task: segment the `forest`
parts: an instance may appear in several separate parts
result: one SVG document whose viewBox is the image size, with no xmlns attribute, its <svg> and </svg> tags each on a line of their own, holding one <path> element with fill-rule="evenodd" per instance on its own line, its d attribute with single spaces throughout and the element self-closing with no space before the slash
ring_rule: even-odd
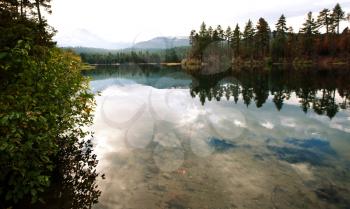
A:
<svg viewBox="0 0 350 209">
<path fill-rule="evenodd" d="M 132 63 L 180 63 L 182 59 L 184 59 L 187 55 L 188 47 L 177 47 L 166 49 L 151 49 L 145 50 L 133 49 L 115 50 L 111 51 L 107 50 L 102 50 L 83 48 L 65 48 L 66 50 L 70 50 L 78 53 L 81 57 L 83 62 L 90 64 L 111 65 L 115 64 Z"/>
<path fill-rule="evenodd" d="M 0 168 L 0 208 L 43 208 L 42 204 L 49 201 L 58 208 L 90 208 L 100 194 L 94 181 L 99 175 L 95 169 L 97 163 L 96 156 L 92 154 L 92 146 L 91 141 L 80 140 L 85 137 L 90 138 L 90 133 L 81 127 L 92 123 L 92 111 L 94 107 L 94 96 L 88 89 L 88 80 L 81 75 L 82 63 L 80 57 L 70 52 L 64 51 L 58 48 L 52 38 L 55 33 L 54 29 L 48 25 L 43 13 L 51 13 L 50 0 L 0 0 Z"/>
<path fill-rule="evenodd" d="M 295 32 L 293 28 L 288 26 L 286 17 L 282 14 L 275 25 L 275 30 L 271 30 L 270 26 L 264 18 L 260 18 L 255 26 L 249 19 L 242 31 L 238 24 L 232 29 L 229 25 L 225 31 L 219 24 L 215 29 L 211 26 L 207 27 L 207 25 L 203 22 L 200 27 L 199 31 L 192 30 L 190 34 L 190 40 L 191 48 L 188 56 L 188 60 L 194 62 L 203 62 L 205 51 L 214 44 L 217 49 L 223 51 L 237 63 L 241 60 L 263 60 L 268 62 L 279 63 L 292 62 L 298 59 L 317 62 L 335 62 L 347 62 L 350 54 L 350 31 L 348 26 L 341 32 L 340 27 L 341 22 L 346 21 L 350 21 L 350 14 L 346 15 L 341 6 L 337 3 L 333 9 L 324 9 L 317 14 L 317 18 L 311 11 L 306 16 L 305 21 L 299 31 Z"/>
</svg>

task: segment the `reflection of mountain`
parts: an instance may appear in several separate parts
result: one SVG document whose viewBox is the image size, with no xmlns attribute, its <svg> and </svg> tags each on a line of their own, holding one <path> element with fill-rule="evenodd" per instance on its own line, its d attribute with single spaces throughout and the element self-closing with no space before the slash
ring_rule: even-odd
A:
<svg viewBox="0 0 350 209">
<path fill-rule="evenodd" d="M 247 107 L 253 103 L 259 108 L 263 106 L 267 99 L 271 98 L 277 109 L 282 110 L 284 103 L 290 100 L 292 96 L 295 96 L 302 109 L 306 113 L 311 107 L 317 114 L 326 115 L 332 119 L 340 109 L 345 109 L 350 107 L 350 77 L 335 74 L 330 75 L 325 75 L 310 73 L 280 72 L 251 72 L 247 71 L 234 74 L 229 77 L 204 77 L 200 78 L 195 82 L 193 82 L 190 90 L 192 97 L 198 97 L 203 105 L 206 101 L 218 100 L 219 101 L 225 98 L 228 100 L 233 100 L 237 103 L 240 99 Z"/>
<path fill-rule="evenodd" d="M 89 76 L 93 78 L 91 82 L 93 91 L 101 91 L 111 85 L 123 85 L 135 83 L 138 84 L 151 86 L 155 88 L 161 89 L 168 88 L 186 88 L 190 85 L 191 81 L 191 76 L 187 75 L 182 71 L 178 71 L 176 68 L 170 67 L 151 65 L 144 65 L 127 64 L 119 66 L 118 68 L 109 67 L 111 68 L 99 68 L 93 71 L 88 71 L 83 74 Z"/>
</svg>

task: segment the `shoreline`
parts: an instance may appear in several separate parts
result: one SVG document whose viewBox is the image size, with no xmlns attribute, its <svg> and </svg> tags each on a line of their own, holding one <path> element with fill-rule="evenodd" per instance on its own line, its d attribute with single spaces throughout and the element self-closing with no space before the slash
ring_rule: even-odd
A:
<svg viewBox="0 0 350 209">
<path fill-rule="evenodd" d="M 319 68 L 320 70 L 338 68 L 346 68 L 350 69 L 350 58 L 343 58 L 323 57 L 316 59 L 311 59 L 295 58 L 292 60 L 283 60 L 274 62 L 268 57 L 263 59 L 243 59 L 239 58 L 234 60 L 230 63 L 226 63 L 232 71 L 246 69 L 248 68 L 253 69 L 268 69 L 274 67 L 278 67 L 293 68 L 297 70 L 301 69 L 310 68 Z M 215 74 L 215 63 L 208 64 L 203 62 L 198 59 L 183 59 L 182 62 L 182 68 L 189 72 L 194 73 L 199 73 L 208 66 L 214 66 L 213 74 Z"/>
</svg>

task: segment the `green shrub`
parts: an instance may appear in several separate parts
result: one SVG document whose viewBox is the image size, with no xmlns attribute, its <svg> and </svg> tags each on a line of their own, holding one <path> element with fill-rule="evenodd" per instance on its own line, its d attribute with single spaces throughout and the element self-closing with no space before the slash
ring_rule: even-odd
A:
<svg viewBox="0 0 350 209">
<path fill-rule="evenodd" d="M 31 46 L 30 42 L 19 41 L 16 47 L 0 52 L 0 169 L 0 197 L 1 201 L 17 202 L 24 198 L 28 198 L 35 202 L 50 184 L 52 173 L 55 168 L 55 162 L 59 151 L 77 143 L 89 134 L 81 128 L 93 122 L 91 113 L 94 106 L 93 94 L 89 93 L 87 80 L 80 74 L 81 64 L 80 58 L 71 53 L 62 51 L 56 48 L 50 48 L 39 46 Z"/>
</svg>

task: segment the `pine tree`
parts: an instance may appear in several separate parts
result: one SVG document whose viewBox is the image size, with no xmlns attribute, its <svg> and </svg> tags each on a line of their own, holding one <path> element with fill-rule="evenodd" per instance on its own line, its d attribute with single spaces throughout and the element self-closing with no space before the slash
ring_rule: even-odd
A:
<svg viewBox="0 0 350 209">
<path fill-rule="evenodd" d="M 230 26 L 228 26 L 225 33 L 225 38 L 228 42 L 229 44 L 231 42 L 232 36 L 232 31 Z"/>
<path fill-rule="evenodd" d="M 257 29 L 256 36 L 256 44 L 258 53 L 262 55 L 260 56 L 265 56 L 269 50 L 270 34 L 270 29 L 268 25 L 268 24 L 264 18 L 260 18 L 256 27 Z"/>
<path fill-rule="evenodd" d="M 312 16 L 312 12 L 311 11 L 307 14 L 307 18 L 305 22 L 304 24 L 303 22 L 303 26 L 300 30 L 301 33 L 309 35 L 314 35 L 319 33 L 318 30 L 317 22 L 315 20 Z"/>
<path fill-rule="evenodd" d="M 324 26 L 326 30 L 326 34 L 330 33 L 329 32 L 330 26 L 332 22 L 330 11 L 330 10 L 325 8 L 321 11 L 320 12 L 317 19 L 317 23 L 319 27 L 323 27 Z"/>
<path fill-rule="evenodd" d="M 286 35 L 286 31 L 288 30 L 286 23 L 286 19 L 284 15 L 282 14 L 278 21 L 276 25 L 276 28 L 277 36 L 284 36 Z"/>
<path fill-rule="evenodd" d="M 272 49 L 271 54 L 274 59 L 277 58 L 277 59 L 286 57 L 285 56 L 286 52 L 287 38 L 286 40 L 287 33 L 288 27 L 287 29 L 286 19 L 284 15 L 282 14 L 276 24 L 276 31 L 274 31 L 274 38 L 272 44 Z"/>
<path fill-rule="evenodd" d="M 199 34 L 200 38 L 202 38 L 206 36 L 207 35 L 207 31 L 205 22 L 202 22 L 201 26 L 200 27 Z"/>
<path fill-rule="evenodd" d="M 339 34 L 340 21 L 345 20 L 345 12 L 344 12 L 338 2 L 334 8 L 333 8 L 331 16 L 333 21 L 333 27 L 336 28 L 337 28 L 337 34 Z"/>
<path fill-rule="evenodd" d="M 243 34 L 243 40 L 245 45 L 246 55 L 252 57 L 253 55 L 253 51 L 255 30 L 253 26 L 252 21 L 249 19 L 245 27 Z"/>
<path fill-rule="evenodd" d="M 216 29 L 218 36 L 220 40 L 224 40 L 224 32 L 221 26 L 222 25 L 218 25 Z"/>
<path fill-rule="evenodd" d="M 50 4 L 51 0 L 35 0 L 35 6 L 37 10 L 37 14 L 39 21 L 39 23 L 42 27 L 43 25 L 43 21 L 40 7 L 43 7 L 48 13 L 52 13 L 51 9 L 51 5 Z"/>
<path fill-rule="evenodd" d="M 208 35 L 210 38 L 211 40 L 213 36 L 213 30 L 212 26 L 209 26 L 208 31 Z"/>
<path fill-rule="evenodd" d="M 240 48 L 241 34 L 240 29 L 238 24 L 236 24 L 235 30 L 234 30 L 231 43 L 232 45 L 232 49 L 233 47 L 235 57 L 238 57 L 239 56 Z"/>
<path fill-rule="evenodd" d="M 318 29 L 317 24 L 313 17 L 312 16 L 312 12 L 308 12 L 306 20 L 299 32 L 303 34 L 303 42 L 304 53 L 309 56 L 311 56 L 314 50 L 315 36 L 318 32 L 317 27 Z"/>
<path fill-rule="evenodd" d="M 286 51 L 285 55 L 287 58 L 291 58 L 295 55 L 296 55 L 298 50 L 297 43 L 297 36 L 294 32 L 292 27 L 289 27 L 288 29 L 287 36 L 287 40 Z"/>
<path fill-rule="evenodd" d="M 194 46 L 196 40 L 195 39 L 196 31 L 194 30 L 192 30 L 190 34 L 190 38 L 189 39 L 191 47 L 192 46 Z"/>
</svg>

